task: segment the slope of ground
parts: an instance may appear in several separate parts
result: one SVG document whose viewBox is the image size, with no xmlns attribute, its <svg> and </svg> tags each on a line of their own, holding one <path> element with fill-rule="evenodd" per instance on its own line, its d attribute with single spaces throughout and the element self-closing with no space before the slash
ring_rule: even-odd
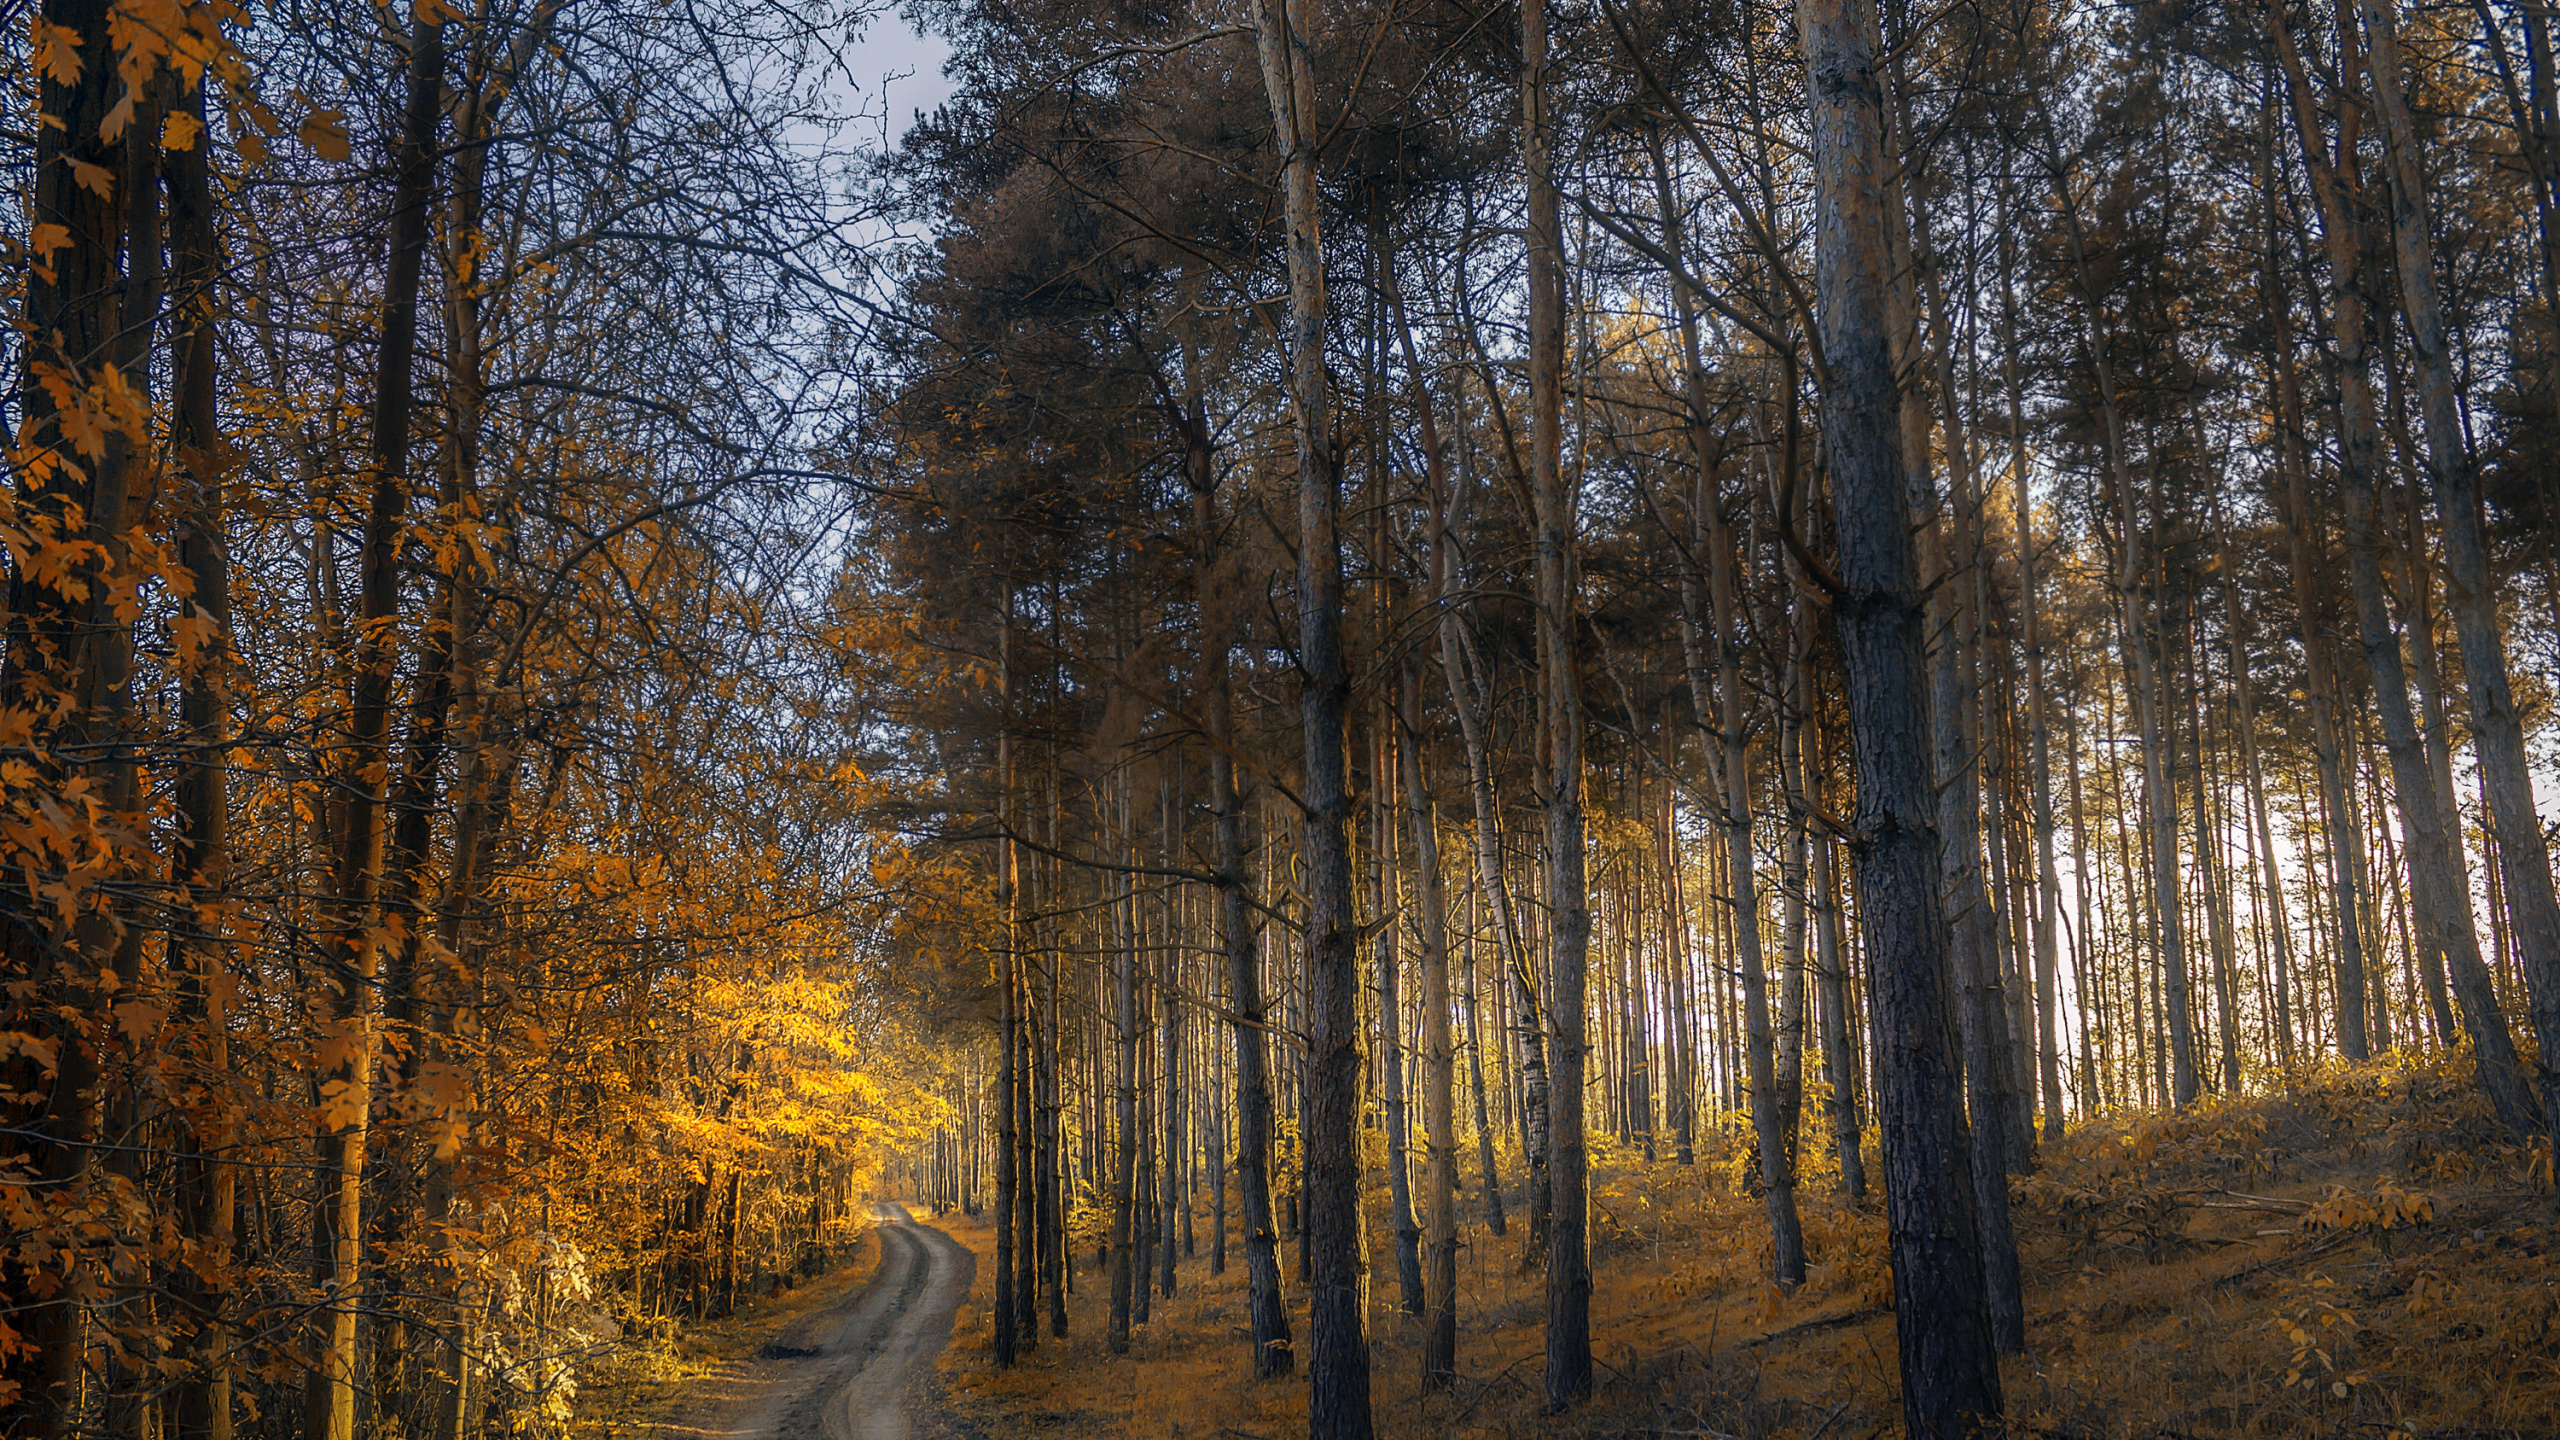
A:
<svg viewBox="0 0 2560 1440">
<path fill-rule="evenodd" d="M 2014 1186 L 2031 1346 L 2004 1373 L 2014 1432 L 2070 1440 L 2317 1436 L 2473 1440 L 2560 1434 L 2560 1304 L 2548 1162 L 2494 1132 L 2458 1060 L 2396 1060 L 2303 1072 L 2277 1094 L 2203 1103 L 2182 1115 L 2103 1118 L 2077 1129 Z M 1608 1162 L 1596 1177 L 1594 1338 L 1601 1393 L 1571 1416 L 1541 1415 L 1542 1279 L 1519 1265 L 1526 1227 L 1499 1239 L 1470 1223 L 1461 1265 L 1460 1381 L 1450 1395 L 1419 1392 L 1417 1323 L 1398 1310 L 1382 1203 L 1371 1211 L 1375 1413 L 1383 1435 L 1673 1435 L 1708 1440 L 1851 1440 L 1900 1434 L 1881 1216 L 1831 1197 L 1826 1175 L 1809 1173 L 1804 1218 L 1814 1268 L 1793 1296 L 1767 1284 L 1764 1209 L 1738 1185 L 1740 1148 L 1729 1135 L 1695 1168 Z M 986 1275 L 981 1275 L 943 1364 L 951 1417 L 968 1432 L 1277 1440 L 1305 1432 L 1303 1383 L 1254 1384 L 1245 1367 L 1241 1257 L 1210 1278 L 1203 1247 L 1122 1357 L 1104 1350 L 1108 1273 L 1081 1255 L 1067 1341 L 1047 1337 L 1013 1372 L 990 1366 Z M 953 1216 L 951 1233 L 991 1256 L 991 1230 Z"/>
</svg>

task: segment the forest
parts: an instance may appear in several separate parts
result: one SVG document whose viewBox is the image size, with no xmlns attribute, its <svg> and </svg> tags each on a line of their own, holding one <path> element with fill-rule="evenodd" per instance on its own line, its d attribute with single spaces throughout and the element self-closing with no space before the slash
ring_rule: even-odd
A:
<svg viewBox="0 0 2560 1440">
<path fill-rule="evenodd" d="M 1101 1435 L 1880 1437 L 2516 1437 L 2560 1431 L 2560 1187 L 2560 715 L 2560 109 L 2550 0 L 908 0 L 1 0 L 8 471 L 0 520 L 0 1438 L 194 1440 Z M 942 104 L 894 115 L 879 35 L 947 45 Z"/>
</svg>

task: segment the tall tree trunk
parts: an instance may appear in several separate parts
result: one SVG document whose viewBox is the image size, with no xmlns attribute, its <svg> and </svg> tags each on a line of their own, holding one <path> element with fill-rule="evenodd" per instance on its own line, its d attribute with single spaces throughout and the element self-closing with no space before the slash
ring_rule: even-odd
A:
<svg viewBox="0 0 2560 1440">
<path fill-rule="evenodd" d="M 181 650 L 179 719 L 190 753 L 178 783 L 179 833 L 173 846 L 173 880 L 196 917 L 219 911 L 228 887 L 227 778 L 228 694 L 233 679 L 229 563 L 221 487 L 229 466 L 218 423 L 215 289 L 222 264 L 210 183 L 209 144 L 166 152 L 171 262 L 173 409 L 171 443 L 180 466 L 179 558 L 192 583 L 186 606 L 197 640 L 191 656 Z M 226 1117 L 207 1123 L 191 1119 L 182 1183 L 183 1223 L 206 1263 L 180 1274 L 181 1304 L 196 1314 L 198 1327 L 170 1415 L 175 1440 L 232 1440 L 233 1381 L 227 1281 L 236 1233 L 236 1168 L 227 1159 L 237 1129 Z M 230 1071 L 224 934 L 195 921 L 179 925 L 173 942 L 184 1014 L 198 1037 L 197 1059 L 206 1082 Z M 206 114 L 205 80 L 179 102 L 201 124 Z"/>
<path fill-rule="evenodd" d="M 2232 652 L 2236 728 L 2242 739 L 2244 773 L 2255 841 L 2252 847 L 2262 871 L 2262 882 L 2268 901 L 2266 924 L 2274 943 L 2267 1027 L 2278 1066 L 2290 1069 L 2293 1045 L 2290 985 L 2291 937 L 2280 872 L 2277 864 L 2255 730 L 2253 693 L 2251 688 L 2238 585 L 2224 586 L 2226 605 L 2226 632 Z"/>
<path fill-rule="evenodd" d="M 2272 234 L 2265 281 L 2271 292 L 2266 307 L 2272 326 L 2280 462 L 2286 477 L 2286 521 L 2314 727 L 2314 749 L 2327 819 L 2334 908 L 2340 920 L 2335 1004 L 2339 1051 L 2351 1060 L 2367 1059 L 2370 1052 L 2365 1020 L 2365 953 L 2359 877 L 2351 861 L 2356 850 L 2349 820 L 2332 669 L 2321 632 L 2312 567 L 2315 517 L 2310 506 L 2302 410 L 2290 343 L 2289 308 L 2283 301 Z M 2302 146 L 2330 238 L 2330 320 L 2337 343 L 2341 449 L 2347 464 L 2370 472 L 2376 457 L 2369 375 L 2364 361 L 2366 329 L 2355 228 L 2321 141 L 2308 86 L 2280 7 L 2269 4 L 2268 21 L 2302 133 Z"/>
<path fill-rule="evenodd" d="M 1720 495 L 1719 454 L 1707 430 L 1710 407 L 1690 288 L 1683 280 L 1674 284 L 1689 412 L 1687 428 L 1693 466 L 1692 525 L 1680 576 L 1683 656 L 1697 725 L 1709 741 L 1712 772 L 1718 783 L 1716 822 L 1723 833 L 1730 911 L 1743 990 L 1745 1051 L 1761 1184 L 1771 1226 L 1773 1279 L 1789 1290 L 1802 1282 L 1806 1257 L 1796 1205 L 1785 1096 L 1779 1081 L 1757 895 L 1746 718 L 1748 702 L 1741 671 L 1743 645 L 1738 611 L 1734 524 Z M 1685 252 L 1679 219 L 1657 137 L 1653 145 L 1654 175 L 1667 252 L 1678 257 Z M 1709 700 L 1702 642 L 1712 636 L 1716 694 Z M 1707 616 L 1701 616 L 1699 570 L 1704 569 Z"/>
<path fill-rule="evenodd" d="M 1061 1143 L 1061 1101 L 1059 1057 L 1062 1017 L 1059 970 L 1065 961 L 1053 944 L 1043 944 L 1037 953 L 1046 954 L 1040 969 L 1046 1042 L 1038 1051 L 1038 1074 L 1035 1082 L 1038 1125 L 1036 1171 L 1041 1284 L 1047 1293 L 1049 1329 L 1054 1338 L 1068 1335 L 1067 1286 L 1073 1270 L 1068 1260 L 1062 1188 L 1065 1159 Z M 1054 893 L 1054 879 L 1043 893 Z"/>
<path fill-rule="evenodd" d="M 114 626 L 102 623 L 110 577 L 102 562 L 119 531 L 132 435 L 85 441 L 65 419 L 79 412 L 75 397 L 128 379 L 116 370 L 120 251 L 126 238 L 126 146 L 101 134 L 118 88 L 107 0 L 46 0 L 39 21 L 73 36 L 83 63 L 66 79 L 54 66 L 25 72 L 36 91 L 26 219 L 30 227 L 58 227 L 64 244 L 20 270 L 24 326 L 17 399 L 21 424 L 11 462 L 17 523 L 50 541 L 38 565 L 21 556 L 10 566 L 0 704 L 12 718 L 60 715 L 26 737 L 45 786 L 68 786 L 76 777 L 68 756 L 111 736 L 112 720 L 90 712 Z M 117 937 L 61 915 L 55 908 L 13 903 L 3 915 L 10 975 L 33 981 L 26 998 L 11 995 L 9 1026 L 43 1036 L 56 1050 L 49 1068 L 24 1051 L 0 1068 L 0 1083 L 14 1096 L 0 1116 L 12 1129 L 5 1159 L 36 1173 L 46 1194 L 69 1196 L 92 1180 L 105 1044 L 88 1026 L 105 1027 Z M 31 1251 L 0 1261 L 0 1289 L 32 1301 L 12 1322 L 29 1352 L 16 1371 L 29 1377 L 18 1404 L 0 1411 L 0 1425 L 48 1437 L 72 1435 L 91 1419 L 83 1405 L 90 1301 L 72 1284 L 94 1262 L 84 1248 L 36 1262 Z M 20 868 L 23 850 L 13 844 L 7 888 L 32 894 L 44 879 Z M 120 767 L 112 759 L 79 776 L 103 791 L 116 787 Z M 113 177 L 103 186 L 79 183 L 91 171 Z"/>
<path fill-rule="evenodd" d="M 1551 1086 L 1539 986 L 1531 972 L 1530 947 L 1514 906 L 1502 848 L 1498 800 L 1493 779 L 1490 726 L 1494 676 L 1470 644 L 1457 602 L 1463 576 L 1454 562 L 1453 545 L 1460 528 L 1455 517 L 1467 491 L 1461 485 L 1441 506 L 1450 516 L 1438 528 L 1451 542 L 1434 551 L 1441 595 L 1439 635 L 1441 658 L 1468 763 L 1478 887 L 1493 912 L 1502 972 L 1508 984 L 1510 1028 L 1518 1046 L 1516 1115 L 1526 1164 L 1530 1223 L 1526 1260 L 1540 1264 L 1548 1248 L 1552 1190 L 1549 1180 L 1549 1101 Z M 1460 257 L 1459 284 L 1464 289 L 1464 256 Z M 1488 387 L 1488 401 L 1498 405 L 1498 393 Z"/>
<path fill-rule="evenodd" d="M 1788 653 L 1780 711 L 1780 757 L 1782 789 L 1788 809 L 1780 884 L 1784 907 L 1777 1056 L 1781 1132 L 1792 1170 L 1800 1145 L 1807 993 L 1807 958 L 1810 936 L 1808 889 L 1810 822 L 1805 797 L 1803 742 L 1810 701 L 1809 659 L 1815 621 L 1814 607 L 1797 596 L 1788 613 Z M 1780 495 L 1794 494 L 1792 472 Z"/>
<path fill-rule="evenodd" d="M 1862 1202 L 1868 1193 L 1857 1092 L 1859 1066 L 1846 958 L 1842 942 L 1840 893 L 1835 874 L 1832 836 L 1827 828 L 1814 833 L 1812 845 L 1812 878 L 1825 1069 L 1830 1092 L 1827 1107 L 1842 1193 L 1853 1202 Z"/>
<path fill-rule="evenodd" d="M 1243 796 L 1239 793 L 1231 665 L 1234 613 L 1217 574 L 1216 473 L 1209 429 L 1194 372 L 1187 366 L 1186 477 L 1193 503 L 1195 593 L 1202 625 L 1203 703 L 1210 754 L 1208 782 L 1214 823 L 1219 937 L 1223 948 L 1234 1044 L 1236 1128 L 1234 1156 L 1247 1276 L 1249 1324 L 1255 1374 L 1264 1379 L 1288 1373 L 1294 1365 L 1287 1312 L 1282 1293 L 1269 1184 L 1275 1113 L 1268 1069 L 1260 959 L 1249 894 Z"/>
<path fill-rule="evenodd" d="M 1562 465 L 1563 262 L 1545 0 L 1523 0 L 1521 15 L 1523 143 L 1527 185 L 1528 375 L 1532 414 L 1528 469 L 1534 512 L 1535 590 L 1546 841 L 1549 966 L 1550 1082 L 1548 1139 L 1552 1196 L 1548 1235 L 1545 1395 L 1550 1409 L 1565 1409 L 1588 1396 L 1592 1381 L 1587 1174 L 1584 1121 L 1588 1013 L 1585 999 L 1589 929 L 1583 807 L 1583 715 L 1576 656 L 1574 505 Z"/>
<path fill-rule="evenodd" d="M 1445 449 L 1393 266 L 1383 267 L 1385 287 L 1412 390 L 1411 400 L 1424 456 L 1432 581 L 1442 606 L 1438 637 L 1456 708 L 1467 709 L 1455 631 L 1458 624 L 1451 601 L 1458 582 L 1453 526 L 1458 523 L 1463 498 L 1451 488 Z M 1437 822 L 1416 739 L 1423 717 L 1418 668 L 1409 664 L 1403 678 L 1398 729 L 1410 824 L 1413 828 L 1425 965 L 1439 967 L 1441 1045 L 1447 1049 L 1448 949 L 1442 881 L 1438 866 Z M 1445 1179 L 1435 1171 L 1428 1180 L 1432 1213 L 1426 1247 L 1440 1246 L 1445 1202 L 1447 1289 L 1435 1291 L 1443 1262 L 1436 1247 L 1425 1249 L 1426 1324 L 1425 1385 L 1444 1386 L 1454 1378 L 1456 1213 L 1454 1147 L 1444 1196 L 1438 1188 Z M 1488 1113 L 1480 1043 L 1479 1002 L 1471 922 L 1468 943 L 1467 1017 L 1472 1095 L 1489 1228 L 1498 1237 L 1507 1229 Z M 1426 1079 L 1426 1139 L 1433 1147 L 1431 1107 L 1452 1080 L 1445 1075 Z M 1427 1066 L 1438 1063 L 1429 1014 L 1423 1036 Z M 1424 1004 L 1429 1007 L 1432 982 L 1426 967 Z M 1447 1144 L 1455 1146 L 1453 1117 Z M 1446 1302 L 1434 1310 L 1434 1293 Z"/>
<path fill-rule="evenodd" d="M 1911 512 L 1926 517 L 1917 536 L 1919 562 L 1930 583 L 1930 629 L 1941 638 L 1930 659 L 1932 745 L 1952 977 L 1957 985 L 1982 1262 L 1994 1343 L 2005 1354 L 2023 1350 L 2023 1299 L 2008 1201 L 2009 1151 L 2016 1129 L 2009 1016 L 1982 870 L 1980 763 L 1982 743 L 1973 697 L 1978 693 L 1981 620 L 1971 569 L 1978 564 L 1974 451 L 1958 405 L 1951 325 L 1924 227 L 1915 237 L 1924 257 L 1896 270 L 1920 270 L 1919 285 L 1903 280 L 1898 295 L 1913 319 L 1908 347 L 1913 374 L 1926 351 L 1917 330 L 1921 290 L 1936 318 L 1935 364 L 1940 401 L 1946 408 L 1944 451 L 1951 457 L 1954 515 L 1946 515 L 1928 466 L 1933 416 L 1917 387 L 1902 395 L 1902 437 Z M 1888 245 L 1902 239 L 1889 224 Z"/>
<path fill-rule="evenodd" d="M 1039 1330 L 1038 1295 L 1038 1192 L 1036 1169 L 1035 1053 L 1040 1043 L 1027 938 L 1029 927 L 1021 918 L 1026 907 L 1018 845 L 1007 843 L 1014 856 L 1009 882 L 1011 919 L 1009 941 L 1016 1024 L 1014 1068 L 1009 1079 L 1015 1123 L 1014 1268 L 1010 1275 L 1015 1294 L 1014 1315 L 1020 1348 L 1036 1348 Z"/>
<path fill-rule="evenodd" d="M 382 315 L 379 372 L 372 416 L 372 493 L 361 553 L 359 627 L 350 680 L 349 733 L 340 771 L 343 802 L 333 883 L 338 948 L 327 969 L 335 993 L 323 1053 L 334 1057 L 320 1072 L 322 1197 L 314 1212 L 315 1250 L 325 1258 L 321 1325 L 316 1325 L 306 1424 L 309 1440 L 354 1440 L 363 1176 L 375 1056 L 370 997 L 381 959 L 374 916 L 382 885 L 389 718 L 400 593 L 398 550 L 408 500 L 408 448 L 421 270 L 428 237 L 427 210 L 435 180 L 443 66 L 442 22 L 430 19 L 413 28 Z"/>
<path fill-rule="evenodd" d="M 1160 1081 L 1163 1144 L 1162 1177 L 1159 1192 L 1162 1217 L 1157 1282 L 1163 1296 L 1170 1299 L 1178 1293 L 1178 1221 L 1189 1212 L 1183 1174 L 1187 1146 L 1182 1081 L 1182 1017 L 1175 946 L 1183 933 L 1176 916 L 1168 916 L 1178 923 L 1168 925 L 1165 937 L 1167 948 L 1160 967 L 1164 978 L 1159 986 L 1161 1042 Z M 1169 843 L 1166 858 L 1168 866 L 1178 857 L 1179 850 Z"/>
<path fill-rule="evenodd" d="M 1346 829 L 1350 808 L 1345 750 L 1349 684 L 1342 638 L 1342 567 L 1337 522 L 1340 478 L 1324 360 L 1327 308 L 1318 175 L 1320 128 L 1312 54 L 1321 23 L 1321 0 L 1268 0 L 1259 9 L 1258 56 L 1283 161 L 1283 204 L 1290 283 L 1287 356 L 1298 465 L 1297 607 L 1303 746 L 1301 849 L 1308 909 L 1305 936 L 1309 1011 L 1302 1129 L 1307 1179 L 1310 1434 L 1328 1440 L 1366 1440 L 1372 1429 L 1359 1201 L 1358 1113 L 1361 1073 L 1358 954 Z"/>
<path fill-rule="evenodd" d="M 1477 890 L 1492 913 L 1497 969 L 1509 996 L 1508 1026 L 1518 1046 L 1516 1113 L 1520 1122 L 1530 1213 L 1529 1255 L 1543 1258 L 1552 1196 L 1548 1183 L 1548 1100 L 1550 1081 L 1539 991 L 1529 972 L 1529 951 L 1514 910 L 1502 854 L 1498 798 L 1495 794 L 1489 733 L 1489 695 L 1481 693 L 1478 679 L 1491 680 L 1481 666 L 1471 665 L 1460 618 L 1444 601 L 1439 626 L 1441 658 L 1467 758 Z M 1442 588 L 1444 597 L 1458 585 L 1454 566 Z"/>
<path fill-rule="evenodd" d="M 1674 1131 L 1676 1160 L 1684 1168 L 1695 1164 L 1696 1040 L 1691 988 L 1691 925 L 1686 901 L 1681 851 L 1676 824 L 1678 786 L 1666 784 L 1657 836 L 1657 857 L 1664 881 L 1664 962 L 1667 975 L 1668 1041 L 1671 1051 L 1666 1071 L 1669 1116 Z M 1665 774 L 1676 774 L 1677 730 L 1670 722 L 1670 702 L 1666 702 L 1662 726 Z"/>
<path fill-rule="evenodd" d="M 1717 742 L 1722 755 L 1720 810 L 1737 959 L 1742 983 L 1745 1052 L 1760 1179 L 1772 1236 L 1772 1274 L 1779 1286 L 1791 1290 L 1803 1281 L 1806 1259 L 1796 1200 L 1783 1090 L 1778 1079 L 1772 1014 L 1760 926 L 1744 684 L 1741 671 L 1742 642 L 1735 591 L 1738 562 L 1733 521 L 1722 514 L 1712 475 L 1701 473 L 1695 505 L 1707 558 L 1718 675 Z"/>
<path fill-rule="evenodd" d="M 1999 1424 L 2003 1403 L 1984 1290 L 1947 967 L 1947 939 L 1929 763 L 1924 614 L 1900 433 L 1901 398 L 1890 346 L 1903 320 L 1894 313 L 1887 239 L 1889 167 L 1875 12 L 1865 0 L 1798 0 L 1796 15 L 1807 72 L 1819 329 L 1827 363 L 1822 412 L 1839 543 L 1840 570 L 1833 612 L 1846 670 L 1858 780 L 1854 838 L 1878 1039 L 1893 1062 L 1878 1068 L 1877 1096 L 1887 1159 L 1887 1212 L 1906 1430 L 1917 1440 L 1954 1440 Z"/>
<path fill-rule="evenodd" d="M 995 1363 L 1004 1369 L 1014 1365 L 1021 1326 L 1014 1278 L 1017 1247 L 1028 1242 L 1017 1227 L 1018 1194 L 1023 1180 L 1018 1168 L 1017 1115 L 1015 1077 L 1022 1033 L 1020 988 L 1018 983 L 1021 934 L 1014 846 L 1009 834 L 1017 819 L 1012 795 L 1011 656 L 1012 607 L 1009 594 L 998 616 L 999 685 L 1006 702 L 1005 723 L 998 736 L 998 824 L 1006 836 L 998 841 L 996 901 L 1005 929 L 998 961 L 1000 998 L 998 1057 L 994 1094 L 998 1125 L 996 1138 L 994 1310 L 992 1344 Z"/>
<path fill-rule="evenodd" d="M 1477 934 L 1480 923 L 1474 912 L 1481 892 L 1469 887 L 1470 922 L 1466 950 L 1466 1043 L 1469 1060 L 1469 1079 L 1486 1224 L 1494 1236 L 1506 1236 L 1508 1225 L 1496 1156 L 1493 1119 L 1489 1105 L 1482 1040 L 1483 1024 L 1483 995 Z"/>
</svg>

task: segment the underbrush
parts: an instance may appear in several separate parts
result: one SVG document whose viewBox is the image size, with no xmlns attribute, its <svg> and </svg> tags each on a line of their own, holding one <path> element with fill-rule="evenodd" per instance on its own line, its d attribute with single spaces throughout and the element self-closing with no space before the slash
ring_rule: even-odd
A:
<svg viewBox="0 0 2560 1440">
<path fill-rule="evenodd" d="M 579 1402 L 566 1434 L 573 1440 L 662 1440 L 711 1432 L 691 1422 L 733 1388 L 756 1359 L 806 1344 L 800 1327 L 862 1286 L 877 1268 L 880 1247 L 874 1231 L 866 1230 L 835 1267 L 791 1288 L 748 1299 L 728 1318 L 680 1326 L 670 1323 L 628 1326 L 616 1343 L 599 1350 L 582 1368 Z"/>
<path fill-rule="evenodd" d="M 2176 1115 L 2100 1115 L 2040 1149 L 2036 1171 L 2013 1182 L 2030 1350 L 2003 1365 L 2012 1433 L 2058 1440 L 2179 1440 L 2183 1437 L 2352 1437 L 2458 1440 L 2548 1436 L 2560 1430 L 2560 1301 L 2548 1156 L 2497 1131 L 2460 1057 L 2400 1057 L 2304 1069 L 2274 1093 L 2203 1101 Z M 1419 1321 L 1400 1312 L 1382 1187 L 1370 1212 L 1374 1408 L 1382 1435 L 1673 1435 L 1708 1440 L 1857 1440 L 1901 1434 L 1883 1219 L 1875 1203 L 1855 1207 L 1833 1193 L 1827 1156 L 1807 1155 L 1801 1213 L 1812 1268 L 1792 1295 L 1769 1283 L 1765 1202 L 1748 1190 L 1745 1132 L 1733 1119 L 1710 1131 L 1695 1166 L 1595 1151 L 1593 1340 L 1600 1384 L 1592 1402 L 1560 1418 L 1542 1413 L 1543 1277 L 1526 1260 L 1523 1216 L 1500 1238 L 1471 1222 L 1461 1234 L 1459 1383 L 1446 1395 L 1419 1391 Z M 1221 1277 L 1208 1277 L 1206 1223 L 1199 1258 L 1183 1261 L 1179 1295 L 1159 1300 L 1124 1357 L 1102 1346 L 1109 1280 L 1087 1252 L 1070 1305 L 1071 1337 L 1044 1339 L 1012 1372 L 991 1368 L 985 1266 L 943 1364 L 947 1426 L 970 1435 L 1061 1434 L 1278 1440 L 1305 1432 L 1304 1383 L 1255 1384 L 1247 1367 L 1240 1251 Z M 950 1217 L 952 1233 L 990 1254 L 992 1230 Z M 1296 1301 L 1295 1244 L 1283 1239 L 1282 1260 Z"/>
</svg>

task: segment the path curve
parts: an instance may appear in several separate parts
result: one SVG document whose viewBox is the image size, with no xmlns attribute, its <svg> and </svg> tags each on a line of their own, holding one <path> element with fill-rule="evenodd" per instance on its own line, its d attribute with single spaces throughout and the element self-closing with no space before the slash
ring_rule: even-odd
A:
<svg viewBox="0 0 2560 1440">
<path fill-rule="evenodd" d="M 664 1427 L 665 1435 L 710 1440 L 907 1440 L 936 1356 L 943 1349 L 974 1274 L 975 1255 L 938 1228 L 919 1223 L 899 1204 L 875 1207 L 883 1255 L 874 1277 L 839 1306 L 801 1320 L 733 1387 L 702 1399 L 690 1424 Z"/>
</svg>

